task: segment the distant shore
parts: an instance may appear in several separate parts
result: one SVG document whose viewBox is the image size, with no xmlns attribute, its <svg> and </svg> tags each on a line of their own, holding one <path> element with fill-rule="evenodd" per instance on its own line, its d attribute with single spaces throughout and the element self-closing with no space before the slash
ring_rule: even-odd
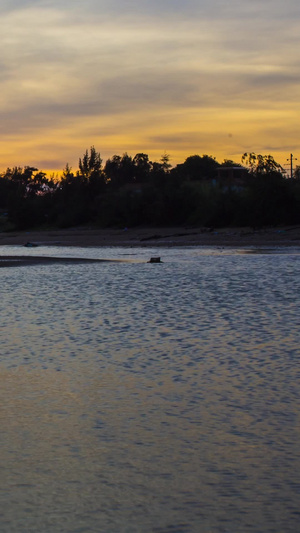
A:
<svg viewBox="0 0 300 533">
<path fill-rule="evenodd" d="M 180 227 L 148 228 L 100 229 L 76 228 L 57 230 L 14 232 L 0 232 L 0 245 L 24 245 L 28 243 L 40 246 L 57 246 L 90 247 L 122 246 L 126 247 L 197 246 L 229 246 L 233 247 L 256 246 L 300 246 L 300 226 L 290 226 L 278 228 L 269 228 L 257 231 L 247 228 L 231 228 L 213 229 Z"/>
</svg>

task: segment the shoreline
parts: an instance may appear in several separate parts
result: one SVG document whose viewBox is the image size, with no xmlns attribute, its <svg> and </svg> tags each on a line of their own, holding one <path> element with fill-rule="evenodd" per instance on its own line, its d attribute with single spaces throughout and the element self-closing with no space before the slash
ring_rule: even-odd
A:
<svg viewBox="0 0 300 533">
<path fill-rule="evenodd" d="M 99 247 L 152 247 L 205 246 L 244 247 L 249 246 L 300 246 L 300 226 L 287 226 L 289 227 L 271 228 L 255 231 L 248 228 L 226 228 L 211 230 L 204 228 L 171 227 L 157 228 L 147 228 L 143 227 L 118 229 L 106 229 L 72 228 L 64 230 L 52 230 L 0 233 L 0 246 L 24 246 L 28 243 L 38 246 Z"/>
</svg>

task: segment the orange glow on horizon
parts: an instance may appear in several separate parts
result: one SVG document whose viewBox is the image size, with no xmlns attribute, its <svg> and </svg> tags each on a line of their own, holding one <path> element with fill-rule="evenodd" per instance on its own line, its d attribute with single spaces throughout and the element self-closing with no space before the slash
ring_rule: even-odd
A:
<svg viewBox="0 0 300 533">
<path fill-rule="evenodd" d="M 112 155 L 147 153 L 152 161 L 158 161 L 163 153 L 169 154 L 173 167 L 191 155 L 212 155 L 220 162 L 229 158 L 239 163 L 244 152 L 271 154 L 283 167 L 291 152 L 300 157 L 300 140 L 299 66 L 296 42 L 299 32 L 297 17 L 287 15 L 284 5 L 279 5 L 270 13 L 262 3 L 254 9 L 244 0 L 233 8 L 226 2 L 217 10 L 208 0 L 181 8 L 174 4 L 170 12 L 167 6 L 153 4 L 150 13 L 144 3 L 136 10 L 115 1 L 114 7 L 93 5 L 91 12 L 84 6 L 51 2 L 52 8 L 25 2 L 20 8 L 3 7 L 0 44 L 3 51 L 0 108 L 0 171 L 13 166 L 33 166 L 50 174 L 60 174 L 67 163 L 76 171 L 79 157 L 93 144 L 105 162 Z"/>
</svg>

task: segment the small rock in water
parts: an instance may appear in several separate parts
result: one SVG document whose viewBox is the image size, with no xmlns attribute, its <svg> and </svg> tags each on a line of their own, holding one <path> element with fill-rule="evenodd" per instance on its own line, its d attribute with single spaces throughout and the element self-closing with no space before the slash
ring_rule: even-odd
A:
<svg viewBox="0 0 300 533">
<path fill-rule="evenodd" d="M 161 258 L 159 257 L 152 257 L 151 256 L 150 261 L 147 262 L 149 263 L 161 263 Z"/>
</svg>

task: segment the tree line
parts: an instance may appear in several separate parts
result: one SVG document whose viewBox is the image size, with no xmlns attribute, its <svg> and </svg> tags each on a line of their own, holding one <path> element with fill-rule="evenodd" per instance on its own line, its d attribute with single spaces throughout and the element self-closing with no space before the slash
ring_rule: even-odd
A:
<svg viewBox="0 0 300 533">
<path fill-rule="evenodd" d="M 249 226 L 256 228 L 272 225 L 300 224 L 300 168 L 297 167 L 292 178 L 287 179 L 283 168 L 269 155 L 245 153 L 240 164 L 230 160 L 219 163 L 215 157 L 207 155 L 191 155 L 184 162 L 172 167 L 168 155 L 163 155 L 159 162 L 152 162 L 147 154 L 139 153 L 132 157 L 126 153 L 121 156 L 115 154 L 104 163 L 93 145 L 79 160 L 76 172 L 67 164 L 59 178 L 49 177 L 42 171 L 30 166 L 9 168 L 0 175 L 0 230 L 4 231 L 37 228 L 64 228 L 87 224 L 97 227 L 131 227 L 139 225 L 157 226 L 168 225 L 185 225 L 211 227 L 234 226 Z"/>
</svg>

